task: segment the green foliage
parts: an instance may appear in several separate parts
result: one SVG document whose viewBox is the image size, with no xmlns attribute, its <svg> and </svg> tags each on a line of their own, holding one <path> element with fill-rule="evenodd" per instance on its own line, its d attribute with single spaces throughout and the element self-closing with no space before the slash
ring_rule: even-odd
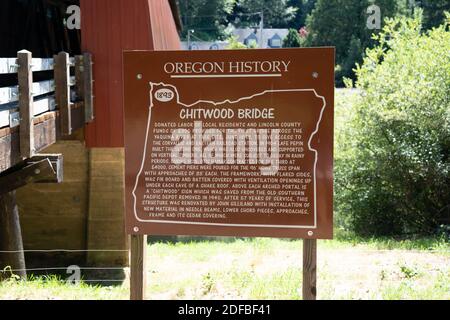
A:
<svg viewBox="0 0 450 320">
<path fill-rule="evenodd" d="M 226 49 L 247 49 L 247 46 L 242 43 L 238 41 L 238 37 L 236 36 L 232 36 L 226 41 L 228 41 L 228 45 L 227 45 Z"/>
<path fill-rule="evenodd" d="M 362 94 L 356 105 L 356 116 L 350 121 L 346 132 L 339 133 L 340 149 L 336 158 L 336 207 L 339 223 L 362 235 L 386 236 L 408 234 L 431 234 L 437 232 L 441 223 L 450 211 L 450 33 L 445 25 L 426 33 L 421 33 L 420 17 L 388 19 L 382 32 L 373 38 L 378 43 L 373 49 L 367 50 L 363 65 L 358 67 L 356 87 Z"/>
<path fill-rule="evenodd" d="M 378 31 L 367 28 L 367 20 L 369 16 L 367 10 L 370 5 L 375 4 L 381 8 L 381 19 L 395 16 L 406 13 L 406 8 L 403 0 L 324 0 L 317 0 L 314 9 L 308 17 L 306 23 L 309 34 L 305 44 L 308 46 L 336 46 L 336 62 L 338 67 L 336 75 L 337 85 L 342 86 L 342 77 L 354 78 L 354 74 L 353 69 L 356 63 L 361 63 L 365 48 L 371 47 L 372 43 L 371 37 L 372 33 Z"/>
<path fill-rule="evenodd" d="M 232 12 L 236 0 L 179 0 L 180 12 L 183 24 L 183 29 L 182 38 L 186 39 L 188 30 L 195 29 L 195 37 L 204 41 L 215 40 L 220 40 L 226 38 L 226 33 L 225 29 L 228 24 L 227 16 Z"/>
<path fill-rule="evenodd" d="M 297 8 L 297 10 L 293 19 L 289 23 L 289 28 L 292 28 L 298 30 L 306 25 L 306 20 L 308 15 L 311 13 L 315 6 L 317 0 L 291 0 L 287 3 L 292 7 Z"/>
<path fill-rule="evenodd" d="M 343 61 L 339 64 L 340 68 L 337 70 L 336 75 L 337 85 L 340 86 L 345 83 L 344 78 L 352 79 L 353 74 L 353 70 L 356 64 L 362 62 L 363 56 L 363 49 L 364 51 L 363 45 L 358 37 L 352 36 L 350 41 L 346 55 Z"/>
<path fill-rule="evenodd" d="M 301 47 L 301 39 L 297 30 L 293 29 L 289 29 L 289 32 L 285 39 L 283 41 L 283 47 L 286 48 L 290 48 Z"/>
<path fill-rule="evenodd" d="M 229 21 L 240 28 L 245 27 L 259 27 L 261 19 L 259 12 L 264 12 L 264 24 L 265 28 L 284 28 L 288 27 L 290 22 L 294 19 L 297 9 L 289 5 L 287 0 L 236 0 L 236 4 L 232 13 L 229 17 Z"/>
<path fill-rule="evenodd" d="M 424 13 L 423 25 L 425 29 L 430 29 L 438 26 L 445 22 L 445 16 L 444 11 L 450 11 L 450 1 L 446 0 L 420 0 L 422 1 L 417 1 L 419 6 L 423 9 Z"/>
<path fill-rule="evenodd" d="M 327 46 L 331 45 L 336 47 L 337 62 L 341 62 L 345 59 L 348 49 L 352 37 L 361 37 L 362 30 L 365 26 L 365 18 L 364 13 L 368 6 L 367 1 L 355 0 L 337 0 L 333 1 L 325 0 L 317 0 L 315 8 L 307 19 L 307 28 L 309 32 L 308 40 L 308 44 L 312 46 Z"/>
<path fill-rule="evenodd" d="M 419 271 L 414 267 L 413 267 L 406 265 L 400 265 L 400 270 L 404 277 L 408 279 L 411 279 L 418 276 L 419 275 Z"/>
</svg>

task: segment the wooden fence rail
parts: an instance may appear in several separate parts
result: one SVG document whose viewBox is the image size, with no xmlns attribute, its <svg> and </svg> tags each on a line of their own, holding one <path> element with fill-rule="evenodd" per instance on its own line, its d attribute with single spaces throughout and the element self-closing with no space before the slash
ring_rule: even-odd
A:
<svg viewBox="0 0 450 320">
<path fill-rule="evenodd" d="M 65 52 L 55 55 L 53 59 L 34 59 L 29 51 L 19 51 L 17 58 L 0 58 L 0 80 L 4 77 L 13 78 L 17 76 L 18 81 L 10 86 L 0 87 L 0 173 L 35 154 L 56 141 L 65 137 L 94 119 L 93 102 L 93 95 L 92 56 L 87 53 L 79 56 L 71 57 Z M 37 82 L 33 81 L 35 72 L 51 74 L 52 70 L 54 75 Z"/>
<path fill-rule="evenodd" d="M 19 51 L 17 58 L 0 59 L 0 110 L 0 253 L 6 251 L 17 252 L 13 254 L 0 255 L 0 269 L 4 266 L 10 266 L 14 269 L 26 270 L 18 209 L 15 196 L 15 190 L 30 183 L 60 183 L 63 179 L 63 154 L 38 154 L 59 139 L 63 139 L 93 120 L 92 69 L 92 60 L 89 54 L 70 58 L 68 53 L 62 52 L 50 59 L 33 59 L 31 51 Z M 40 73 L 39 80 L 45 73 L 43 80 L 34 83 L 34 73 Z M 18 275 L 25 277 L 27 272 L 23 271 Z M 53 77 L 47 75 L 53 71 Z M 16 82 L 10 80 L 16 78 Z"/>
</svg>

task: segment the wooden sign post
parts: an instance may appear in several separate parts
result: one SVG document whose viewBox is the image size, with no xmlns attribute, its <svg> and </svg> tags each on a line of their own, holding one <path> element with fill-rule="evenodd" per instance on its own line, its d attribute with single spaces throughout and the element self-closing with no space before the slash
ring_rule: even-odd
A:
<svg viewBox="0 0 450 320">
<path fill-rule="evenodd" d="M 143 235 L 131 235 L 130 252 L 131 253 L 130 258 L 130 300 L 144 300 L 146 292 L 146 261 L 147 240 L 147 236 Z"/>
<path fill-rule="evenodd" d="M 125 137 L 126 228 L 131 237 L 131 271 L 132 299 L 144 298 L 145 244 L 142 237 L 146 235 L 189 235 L 299 238 L 304 239 L 303 254 L 303 299 L 316 299 L 316 239 L 331 239 L 333 232 L 333 144 L 334 122 L 334 48 L 309 48 L 305 49 L 149 52 L 137 51 L 124 53 L 125 113 L 124 119 Z"/>
<path fill-rule="evenodd" d="M 303 239 L 303 273 L 302 290 L 303 300 L 316 300 L 317 289 L 316 286 L 316 281 L 317 249 L 317 240 L 313 239 Z"/>
</svg>

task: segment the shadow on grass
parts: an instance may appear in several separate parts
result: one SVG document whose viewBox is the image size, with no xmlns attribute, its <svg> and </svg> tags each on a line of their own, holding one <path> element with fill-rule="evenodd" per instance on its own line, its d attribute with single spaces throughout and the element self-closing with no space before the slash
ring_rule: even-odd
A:
<svg viewBox="0 0 450 320">
<path fill-rule="evenodd" d="M 191 243 L 212 242 L 216 242 L 231 243 L 239 240 L 246 239 L 242 237 L 223 237 L 201 236 L 148 236 L 147 242 L 148 244 L 163 243 L 173 244 L 178 243 Z"/>
<path fill-rule="evenodd" d="M 444 251 L 450 249 L 450 241 L 449 237 L 444 235 L 434 236 L 424 236 L 414 235 L 391 237 L 367 237 L 359 236 L 347 231 L 341 230 L 335 230 L 334 240 L 325 240 L 325 243 L 355 246 L 356 245 L 365 245 L 382 250 L 435 250 Z M 220 237 L 198 236 L 149 236 L 147 240 L 148 244 L 164 243 L 171 244 L 182 243 L 182 244 L 211 242 L 230 243 L 238 241 L 255 239 L 256 238 L 234 237 Z M 299 239 L 287 239 L 280 239 L 286 241 L 298 241 Z"/>
</svg>

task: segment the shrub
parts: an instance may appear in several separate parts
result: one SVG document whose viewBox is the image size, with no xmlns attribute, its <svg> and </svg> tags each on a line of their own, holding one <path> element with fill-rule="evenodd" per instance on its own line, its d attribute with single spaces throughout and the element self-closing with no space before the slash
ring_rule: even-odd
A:
<svg viewBox="0 0 450 320">
<path fill-rule="evenodd" d="M 283 47 L 286 48 L 290 48 L 301 47 L 301 40 L 300 35 L 298 31 L 294 29 L 289 29 L 288 35 L 286 37 L 283 41 Z"/>
<path fill-rule="evenodd" d="M 242 43 L 238 41 L 238 37 L 236 36 L 231 36 L 228 40 L 229 44 L 227 45 L 226 49 L 247 49 L 247 46 Z"/>
<path fill-rule="evenodd" d="M 421 34 L 420 15 L 413 18 L 388 19 L 382 32 L 373 38 L 379 44 L 366 52 L 364 63 L 355 70 L 357 77 L 356 87 L 360 90 L 361 96 L 356 105 L 356 114 L 349 127 L 338 139 L 346 139 L 336 157 L 336 198 L 337 221 L 360 235 L 388 236 L 410 234 L 428 234 L 436 232 L 450 209 L 450 33 L 447 28 L 450 21 L 438 28 Z"/>
</svg>

